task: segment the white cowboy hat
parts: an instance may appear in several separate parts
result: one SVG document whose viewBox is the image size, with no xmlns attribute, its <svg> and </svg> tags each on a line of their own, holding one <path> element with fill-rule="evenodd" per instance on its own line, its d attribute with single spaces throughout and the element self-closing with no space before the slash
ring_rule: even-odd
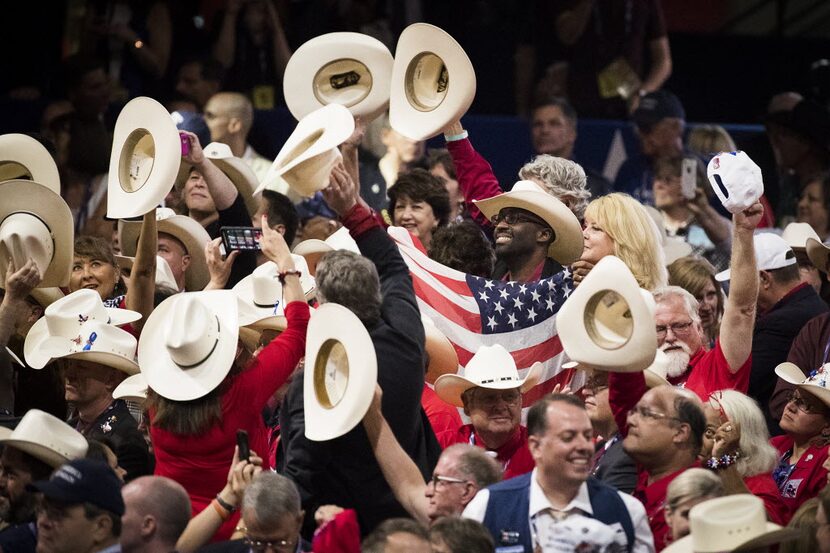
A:
<svg viewBox="0 0 830 553">
<path fill-rule="evenodd" d="M 342 159 L 338 146 L 348 139 L 354 131 L 354 118 L 347 108 L 339 104 L 329 104 L 310 113 L 300 120 L 294 131 L 286 141 L 257 189 L 254 193 L 259 193 L 270 184 L 277 176 L 282 177 L 293 191 L 303 197 L 309 197 L 327 186 L 332 168 Z"/>
<path fill-rule="evenodd" d="M 484 200 L 473 200 L 473 202 L 490 221 L 504 208 L 518 208 L 526 210 L 543 219 L 554 231 L 555 237 L 548 249 L 548 256 L 565 265 L 569 264 L 580 258 L 584 247 L 582 229 L 578 219 L 564 203 L 542 189 L 539 185 L 532 181 L 523 180 L 515 183 L 512 190 Z"/>
<path fill-rule="evenodd" d="M 174 184 L 181 161 L 181 141 L 175 124 L 164 106 L 152 98 L 137 97 L 126 104 L 119 114 L 114 130 L 113 143 L 108 173 L 107 216 L 111 218 L 126 218 L 144 215 L 160 204 Z"/>
<path fill-rule="evenodd" d="M 139 373 L 139 366 L 135 363 L 136 339 L 132 334 L 111 324 L 97 320 L 88 320 L 79 327 L 76 337 L 52 336 L 48 337 L 39 347 L 41 355 L 54 359 L 76 359 L 106 366 L 131 375 Z"/>
<path fill-rule="evenodd" d="M 807 241 L 810 237 L 816 241 L 820 242 L 820 238 L 813 228 L 807 223 L 792 222 L 785 227 L 781 235 L 785 242 L 793 249 L 799 248 L 803 250 L 807 248 Z"/>
<path fill-rule="evenodd" d="M 806 377 L 804 373 L 796 364 L 789 362 L 785 362 L 776 366 L 775 371 L 776 375 L 787 382 L 805 390 L 818 398 L 830 408 L 830 381 L 830 364 L 826 364 L 811 372 Z"/>
<path fill-rule="evenodd" d="M 374 347 L 370 335 L 357 316 L 344 306 L 332 303 L 325 303 L 315 310 L 309 321 L 305 354 L 304 393 L 305 435 L 309 440 L 318 441 L 330 440 L 347 433 L 361 421 L 371 404 L 377 379 L 377 361 Z"/>
<path fill-rule="evenodd" d="M 461 118 L 468 110 L 475 96 L 476 80 L 474 68 L 467 55 L 455 39 L 440 28 L 424 23 L 416 23 L 407 27 L 400 35 L 397 45 L 392 75 L 389 115 L 389 121 L 392 128 L 402 135 L 417 141 L 425 140 L 439 134 L 448 123 Z"/>
<path fill-rule="evenodd" d="M 68 286 L 73 257 L 74 229 L 71 211 L 62 197 L 41 184 L 24 180 L 12 180 L 0 184 L 0 276 L 4 281 L 9 259 L 13 261 L 15 267 L 19 270 L 31 257 L 35 261 L 42 277 L 40 287 Z"/>
<path fill-rule="evenodd" d="M 346 250 L 360 255 L 360 251 L 355 241 L 351 236 L 347 227 L 341 227 L 324 240 L 314 239 L 310 239 L 302 241 L 295 246 L 293 253 L 305 258 L 312 276 L 316 276 L 316 268 L 319 261 L 322 256 L 331 251 L 340 250 Z"/>
<path fill-rule="evenodd" d="M 123 399 L 133 401 L 143 401 L 147 395 L 147 383 L 143 374 L 138 373 L 124 379 L 113 391 L 112 395 L 114 399 Z"/>
<path fill-rule="evenodd" d="M 382 42 L 365 34 L 350 32 L 335 32 L 318 36 L 306 42 L 295 51 L 287 63 L 283 78 L 284 97 L 288 108 L 298 121 L 313 111 L 331 103 L 343 104 L 355 117 L 362 116 L 367 123 L 386 109 L 389 99 L 393 60 L 392 54 Z"/>
<path fill-rule="evenodd" d="M 12 133 L 0 135 L 0 182 L 4 181 L 21 179 L 34 181 L 40 183 L 59 195 L 60 191 L 60 179 L 57 165 L 49 152 L 37 139 L 24 134 Z"/>
<path fill-rule="evenodd" d="M 562 345 L 569 358 L 596 369 L 621 372 L 642 372 L 654 362 L 657 343 L 654 315 L 654 301 L 650 293 L 640 288 L 630 270 L 619 258 L 609 255 L 600 260 L 563 304 L 557 316 L 557 327 Z"/>
<path fill-rule="evenodd" d="M 689 512 L 689 526 L 692 533 L 665 548 L 664 553 L 714 553 L 727 551 L 738 552 L 761 549 L 771 545 L 798 538 L 800 534 L 799 529 L 783 527 L 767 521 L 763 500 L 751 494 L 742 493 L 708 500 L 695 505 Z"/>
<path fill-rule="evenodd" d="M 211 239 L 204 227 L 190 217 L 176 214 L 172 209 L 166 208 L 156 208 L 157 229 L 158 233 L 166 233 L 172 235 L 183 243 L 187 252 L 191 256 L 191 261 L 185 273 L 185 288 L 189 291 L 200 291 L 206 286 L 210 279 L 205 253 L 205 247 Z M 135 256 L 142 221 L 127 221 L 121 220 L 118 224 L 119 242 L 124 256 Z"/>
<path fill-rule="evenodd" d="M 445 334 L 439 330 L 433 321 L 428 317 L 422 314 L 421 318 L 424 327 L 425 335 L 425 349 L 429 360 L 425 380 L 429 383 L 434 385 L 436 380 L 443 375 L 457 373 L 459 366 L 459 362 L 457 352 L 452 344 Z"/>
<path fill-rule="evenodd" d="M 0 444 L 13 447 L 34 457 L 52 467 L 56 468 L 71 460 L 82 458 L 87 454 L 88 442 L 84 436 L 63 421 L 52 415 L 38 409 L 29 409 L 21 419 L 14 430 L 0 426 Z"/>
<path fill-rule="evenodd" d="M 250 275 L 240 280 L 233 288 L 234 293 L 252 310 L 256 313 L 257 319 L 256 323 L 259 327 L 281 329 L 285 329 L 283 290 L 278 278 L 279 268 L 275 263 L 269 261 L 257 267 Z M 316 290 L 316 284 L 314 278 L 310 276 L 305 260 L 300 256 L 291 254 L 294 260 L 295 268 L 301 272 L 300 284 L 307 299 L 314 298 Z"/>
<path fill-rule="evenodd" d="M 253 216 L 258 210 L 258 201 L 254 196 L 254 192 L 258 185 L 258 179 L 248 164 L 240 158 L 234 156 L 229 145 L 218 142 L 212 142 L 203 148 L 205 157 L 213 162 L 229 179 L 237 189 L 243 200 L 250 215 Z M 189 176 L 192 165 L 182 160 L 174 185 L 177 190 L 182 190 Z"/>
<path fill-rule="evenodd" d="M 171 269 L 169 265 L 165 259 L 157 255 L 156 258 L 155 284 L 164 286 L 172 289 L 178 291 L 178 287 Z M 135 257 L 130 256 L 116 255 L 115 257 L 120 269 L 131 269 L 135 261 Z"/>
<path fill-rule="evenodd" d="M 43 317 L 34 323 L 27 335 L 24 344 L 24 355 L 29 366 L 36 369 L 43 368 L 52 358 L 44 351 L 43 346 L 50 337 L 61 337 L 67 339 L 73 339 L 80 335 L 81 326 L 88 321 L 97 321 L 118 326 L 132 322 L 142 318 L 139 313 L 131 310 L 105 307 L 98 292 L 88 289 L 80 289 L 58 300 L 46 307 Z"/>
<path fill-rule="evenodd" d="M 220 385 L 229 372 L 237 351 L 239 320 L 238 301 L 235 294 L 228 290 L 212 290 L 200 292 L 190 292 L 171 296 L 158 305 L 145 323 L 139 342 L 139 364 L 150 388 L 163 397 L 176 401 L 187 401 L 201 398 Z"/>
<path fill-rule="evenodd" d="M 500 343 L 492 346 L 480 346 L 466 366 L 463 375 L 451 374 L 445 374 L 435 380 L 435 392 L 442 400 L 458 407 L 463 407 L 462 394 L 468 389 L 475 387 L 500 390 L 520 388 L 522 394 L 537 384 L 542 375 L 543 365 L 539 362 L 535 362 L 526 373 L 525 378 L 520 378 L 515 361 L 508 351 Z"/>
<path fill-rule="evenodd" d="M 807 238 L 806 245 L 807 254 L 810 261 L 819 271 L 828 272 L 828 255 L 830 255 L 830 247 L 829 247 L 818 240 L 813 238 Z"/>
</svg>

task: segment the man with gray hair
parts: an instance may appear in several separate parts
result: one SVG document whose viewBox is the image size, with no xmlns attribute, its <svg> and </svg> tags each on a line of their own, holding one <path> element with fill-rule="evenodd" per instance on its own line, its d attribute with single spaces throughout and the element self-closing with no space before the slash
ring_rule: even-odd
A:
<svg viewBox="0 0 830 553">
<path fill-rule="evenodd" d="M 540 185 L 545 191 L 557 198 L 567 205 L 581 222 L 583 218 L 585 209 L 591 198 L 591 194 L 586 187 L 586 174 L 583 168 L 579 164 L 564 158 L 543 154 L 535 157 L 521 168 L 518 174 L 520 179 L 533 181 Z"/>
<path fill-rule="evenodd" d="M 395 244 L 366 205 L 358 202 L 357 187 L 343 165 L 337 165 L 332 172 L 330 186 L 322 192 L 327 203 L 338 214 L 356 242 L 363 256 L 348 251 L 334 251 L 323 256 L 316 269 L 317 299 L 322 303 L 337 303 L 351 310 L 365 326 L 372 340 L 377 360 L 377 381 L 386 392 L 381 409 L 396 438 L 417 467 L 423 483 L 430 476 L 441 450 L 420 404 L 424 383 L 424 331 L 408 268 Z M 335 505 L 356 510 L 364 535 L 386 518 L 407 515 L 383 477 L 365 432 L 359 426 L 344 435 L 328 441 L 311 441 L 305 435 L 303 376 L 298 375 L 292 381 L 280 411 L 281 441 L 280 471 L 298 485 L 304 509 L 313 514 L 320 505 Z M 313 531 L 313 517 L 308 517 L 304 534 L 309 537 Z"/>
<path fill-rule="evenodd" d="M 143 476 L 132 481 L 121 490 L 126 510 L 122 517 L 122 530 L 120 538 L 121 549 L 125 553 L 166 553 L 175 550 L 177 541 L 189 522 L 191 514 L 191 504 L 188 494 L 180 484 L 168 478 L 160 476 Z"/>
</svg>

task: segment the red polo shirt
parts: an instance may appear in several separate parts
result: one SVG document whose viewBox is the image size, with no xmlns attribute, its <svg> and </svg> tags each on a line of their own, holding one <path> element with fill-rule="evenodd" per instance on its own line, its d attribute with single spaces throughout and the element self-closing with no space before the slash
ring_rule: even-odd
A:
<svg viewBox="0 0 830 553">
<path fill-rule="evenodd" d="M 713 349 L 706 351 L 702 348 L 690 359 L 688 370 L 680 376 L 667 379 L 674 385 L 681 385 L 687 389 L 694 391 L 702 401 L 706 401 L 712 392 L 726 389 L 733 389 L 746 394 L 748 388 L 752 362 L 751 354 L 741 367 L 734 373 L 730 372 L 730 368 L 725 358 L 718 338 Z"/>
<path fill-rule="evenodd" d="M 671 540 L 671 532 L 665 520 L 664 511 L 667 489 L 672 481 L 688 468 L 699 467 L 699 462 L 677 471 L 648 484 L 648 472 L 638 465 L 638 482 L 632 495 L 643 503 L 654 538 L 655 550 L 659 551 L 668 546 Z"/>
<path fill-rule="evenodd" d="M 463 425 L 454 436 L 446 436 L 444 440 L 439 440 L 442 449 L 456 443 L 467 443 L 481 447 L 489 451 L 495 451 L 497 460 L 501 463 L 504 470 L 503 481 L 529 472 L 536 466 L 528 448 L 527 431 L 526 427 L 520 425 L 512 437 L 499 448 L 494 450 L 489 448 L 481 442 L 475 434 L 472 425 Z"/>
<path fill-rule="evenodd" d="M 822 467 L 828 456 L 828 445 L 821 446 L 811 446 L 804 452 L 796 463 L 788 477 L 778 484 L 779 492 L 790 513 L 794 513 L 806 500 L 816 496 L 827 484 L 827 470 Z M 780 457 L 792 451 L 794 443 L 792 438 L 786 435 L 782 435 L 771 438 L 770 443 L 778 450 Z"/>
</svg>

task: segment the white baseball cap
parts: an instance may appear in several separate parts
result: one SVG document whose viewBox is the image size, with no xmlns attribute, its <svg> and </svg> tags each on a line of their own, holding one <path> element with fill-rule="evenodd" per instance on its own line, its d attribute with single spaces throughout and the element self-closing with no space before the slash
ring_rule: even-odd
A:
<svg viewBox="0 0 830 553">
<path fill-rule="evenodd" d="M 745 152 L 741 151 L 720 152 L 710 160 L 707 167 L 707 176 L 712 188 L 725 208 L 732 214 L 741 212 L 752 206 L 760 198 L 764 191 L 763 181 L 761 169 L 750 158 Z"/>
<path fill-rule="evenodd" d="M 754 235 L 754 247 L 758 270 L 773 270 L 796 264 L 796 258 L 792 249 L 782 237 L 776 234 L 769 232 L 763 232 Z M 715 277 L 717 281 L 725 281 L 730 280 L 730 270 L 728 269 L 717 274 Z"/>
</svg>

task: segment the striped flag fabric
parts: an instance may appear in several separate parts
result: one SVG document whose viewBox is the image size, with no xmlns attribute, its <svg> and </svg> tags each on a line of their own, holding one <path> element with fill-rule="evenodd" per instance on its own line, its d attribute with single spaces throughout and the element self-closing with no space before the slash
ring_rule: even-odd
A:
<svg viewBox="0 0 830 553">
<path fill-rule="evenodd" d="M 396 242 L 403 257 L 409 268 L 421 313 L 432 319 L 438 329 L 446 335 L 457 351 L 461 367 L 465 366 L 480 346 L 501 344 L 512 354 L 522 379 L 536 360 L 543 364 L 543 375 L 538 385 L 524 393 L 523 404 L 528 406 L 553 389 L 556 384 L 567 385 L 573 376 L 573 369 L 563 369 L 562 364 L 566 359 L 556 328 L 556 314 L 573 289 L 572 276 L 567 269 L 549 278 L 529 283 L 507 282 L 470 275 L 443 265 L 429 258 L 418 240 L 402 227 L 389 227 L 388 232 Z"/>
</svg>

